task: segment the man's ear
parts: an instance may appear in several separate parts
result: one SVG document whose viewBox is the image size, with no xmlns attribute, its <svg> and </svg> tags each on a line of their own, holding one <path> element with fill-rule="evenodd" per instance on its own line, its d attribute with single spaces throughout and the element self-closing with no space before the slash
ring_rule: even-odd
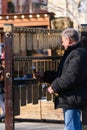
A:
<svg viewBox="0 0 87 130">
<path fill-rule="evenodd" d="M 67 44 L 71 44 L 71 42 L 70 38 L 65 39 L 67 40 Z"/>
<path fill-rule="evenodd" d="M 72 44 L 72 40 L 69 38 L 68 37 L 69 42 L 68 40 L 69 44 Z"/>
</svg>

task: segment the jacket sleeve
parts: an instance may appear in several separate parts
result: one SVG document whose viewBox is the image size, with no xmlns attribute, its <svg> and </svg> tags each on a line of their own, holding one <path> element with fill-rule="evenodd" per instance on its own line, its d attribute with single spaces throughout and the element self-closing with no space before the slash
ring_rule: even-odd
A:
<svg viewBox="0 0 87 130">
<path fill-rule="evenodd" d="M 70 55 L 69 53 L 69 55 L 66 59 L 64 64 L 61 76 L 56 78 L 52 83 L 51 85 L 54 91 L 55 92 L 62 93 L 62 91 L 66 91 L 70 89 L 74 86 L 76 86 L 76 85 L 79 80 L 80 75 L 81 77 L 82 69 L 81 56 L 80 56 L 78 51 L 73 51 L 73 53 L 72 51 Z"/>
</svg>

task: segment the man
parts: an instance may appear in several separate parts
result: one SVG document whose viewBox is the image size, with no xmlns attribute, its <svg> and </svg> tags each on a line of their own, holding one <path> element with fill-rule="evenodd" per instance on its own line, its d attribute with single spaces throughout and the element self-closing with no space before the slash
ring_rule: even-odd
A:
<svg viewBox="0 0 87 130">
<path fill-rule="evenodd" d="M 71 28 L 66 28 L 62 33 L 62 45 L 64 46 L 65 50 L 65 52 L 61 60 L 60 64 L 58 68 L 57 78 L 53 81 L 51 85 L 48 89 L 48 92 L 51 94 L 57 95 L 55 97 L 55 108 L 63 108 L 64 113 L 64 117 L 65 125 L 64 130 L 82 130 L 82 126 L 80 118 L 80 110 L 87 106 L 87 50 L 81 47 L 79 40 L 78 32 L 75 29 Z"/>
</svg>

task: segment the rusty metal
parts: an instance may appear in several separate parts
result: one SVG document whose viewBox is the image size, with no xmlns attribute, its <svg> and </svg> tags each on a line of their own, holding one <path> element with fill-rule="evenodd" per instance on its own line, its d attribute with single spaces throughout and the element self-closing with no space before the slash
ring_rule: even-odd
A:
<svg viewBox="0 0 87 130">
<path fill-rule="evenodd" d="M 86 108 L 82 110 L 82 128 L 83 130 L 87 130 L 87 108 Z"/>
<path fill-rule="evenodd" d="M 82 128 L 82 130 L 87 130 L 87 125 L 83 125 Z"/>
<path fill-rule="evenodd" d="M 8 24 L 5 24 L 4 27 L 4 32 L 5 36 L 4 34 L 5 48 L 5 107 L 6 111 L 5 124 L 5 130 L 14 130 L 13 111 L 13 95 L 12 80 L 12 61 L 13 63 L 12 56 L 13 58 L 12 49 L 12 38 L 13 38 L 12 34 L 12 30 L 13 26 Z"/>
<path fill-rule="evenodd" d="M 6 73 L 6 78 L 10 78 L 10 73 Z"/>
</svg>

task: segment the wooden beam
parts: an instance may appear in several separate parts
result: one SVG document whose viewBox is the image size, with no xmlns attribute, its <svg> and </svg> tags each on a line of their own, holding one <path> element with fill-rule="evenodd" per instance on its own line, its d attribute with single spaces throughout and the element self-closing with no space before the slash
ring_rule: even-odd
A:
<svg viewBox="0 0 87 130">
<path fill-rule="evenodd" d="M 0 27 L 1 29 L 4 25 L 5 24 L 13 24 L 15 26 L 45 26 L 50 27 L 50 25 L 49 18 L 44 18 L 46 19 L 42 18 L 34 19 L 36 18 L 28 19 L 30 18 L 25 18 L 23 19 L 13 19 L 3 20 L 5 19 L 0 20 Z"/>
<path fill-rule="evenodd" d="M 51 13 L 42 13 L 36 14 L 38 13 L 31 13 L 33 14 L 27 13 L 29 14 L 6 14 L 0 15 L 0 28 L 3 28 L 4 24 L 13 24 L 15 26 L 43 26 L 41 27 L 47 26 L 45 27 L 50 28 L 50 19 L 51 15 L 54 15 Z"/>
</svg>

